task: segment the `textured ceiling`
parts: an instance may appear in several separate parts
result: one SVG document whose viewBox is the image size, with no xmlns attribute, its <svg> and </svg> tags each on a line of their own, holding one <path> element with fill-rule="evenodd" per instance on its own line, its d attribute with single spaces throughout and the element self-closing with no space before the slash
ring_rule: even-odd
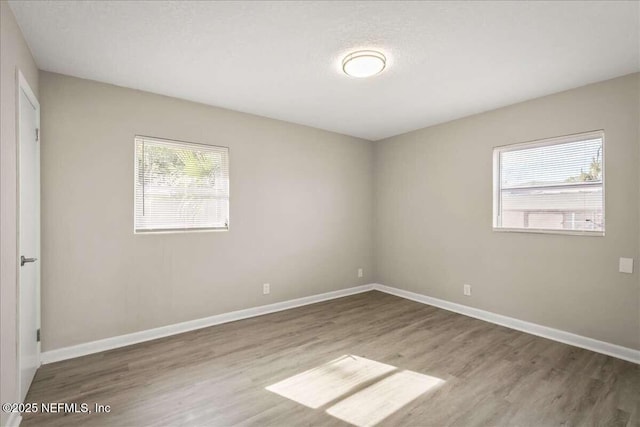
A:
<svg viewBox="0 0 640 427">
<path fill-rule="evenodd" d="M 10 5 L 41 69 L 181 98 L 375 140 L 566 89 L 639 71 L 639 2 L 289 2 L 87 1 L 10 1 Z M 383 74 L 364 80 L 349 78 L 340 72 L 340 60 L 349 51 L 361 48 L 380 48 L 390 60 Z"/>
</svg>

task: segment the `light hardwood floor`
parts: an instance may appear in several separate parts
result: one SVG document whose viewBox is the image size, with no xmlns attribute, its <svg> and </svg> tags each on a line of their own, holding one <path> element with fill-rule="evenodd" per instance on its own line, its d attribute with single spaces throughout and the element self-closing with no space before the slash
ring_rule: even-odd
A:
<svg viewBox="0 0 640 427">
<path fill-rule="evenodd" d="M 328 412 L 335 413 L 330 407 L 350 397 L 377 383 L 379 388 L 369 390 L 370 402 L 376 402 L 375 393 L 390 393 L 380 389 L 379 377 L 351 386 L 347 392 L 335 388 L 340 394 L 329 403 L 314 409 L 265 389 L 277 383 L 346 355 L 353 355 L 445 381 L 402 406 L 377 424 L 381 426 L 472 426 L 640 425 L 640 373 L 638 365 L 378 292 L 366 293 L 213 327 L 40 367 L 27 397 L 26 402 L 79 402 L 109 404 L 112 409 L 110 414 L 25 414 L 22 426 L 109 425 L 113 426 L 200 425 L 286 426 L 309 425 L 349 425 Z M 359 398 L 359 409 L 367 399 Z M 378 401 L 372 411 L 383 407 Z"/>
</svg>

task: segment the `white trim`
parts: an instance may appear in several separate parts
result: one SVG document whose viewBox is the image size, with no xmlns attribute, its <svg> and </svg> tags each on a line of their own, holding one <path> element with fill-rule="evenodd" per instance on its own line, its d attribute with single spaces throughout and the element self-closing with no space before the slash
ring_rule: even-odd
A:
<svg viewBox="0 0 640 427">
<path fill-rule="evenodd" d="M 207 327 L 258 316 L 343 297 L 373 290 L 373 284 L 359 286 L 271 304 L 230 312 L 199 319 L 118 336 L 48 351 L 42 352 L 41 357 L 42 364 L 46 364 L 122 347 Z"/>
<path fill-rule="evenodd" d="M 640 351 L 529 322 L 471 307 L 380 284 L 369 284 L 291 300 L 225 313 L 204 318 L 114 337 L 43 352 L 40 357 L 43 364 L 47 364 L 135 344 L 229 322 L 245 319 L 316 303 L 374 290 L 436 307 L 538 336 L 640 364 Z"/>
<path fill-rule="evenodd" d="M 37 110 L 40 110 L 40 105 L 38 100 L 23 74 L 19 69 L 17 70 L 18 76 L 18 88 L 23 90 L 31 103 L 32 103 Z M 35 120 L 38 126 L 40 125 L 39 117 Z"/>
<path fill-rule="evenodd" d="M 38 153 L 38 174 L 40 174 L 40 148 L 42 137 L 40 129 L 40 103 L 20 69 L 16 68 L 16 76 L 17 80 L 16 91 L 16 202 L 16 288 L 16 369 L 18 399 L 21 399 L 23 392 L 22 388 L 21 343 L 21 332 L 20 328 L 21 308 L 21 270 L 19 265 L 21 253 L 20 244 L 21 212 L 20 202 L 21 190 L 20 186 L 21 182 L 20 162 L 21 146 L 21 119 L 20 114 L 21 110 L 21 90 L 35 109 L 35 125 L 38 132 L 38 137 L 36 141 Z M 34 255 L 38 260 L 36 264 L 36 329 L 41 329 L 41 273 L 40 269 L 41 261 L 40 241 L 41 235 L 39 231 L 37 249 Z M 41 191 L 38 179 L 37 223 L 41 223 L 40 210 L 40 199 Z M 42 365 L 41 354 L 41 342 L 37 342 L 37 366 Z M 23 418 L 19 415 L 16 419 L 19 424 Z"/>
<path fill-rule="evenodd" d="M 6 427 L 18 427 L 22 421 L 22 417 L 20 413 L 18 412 L 11 412 L 7 420 Z"/>
<path fill-rule="evenodd" d="M 521 233 L 544 234 L 567 235 L 581 236 L 588 237 L 605 237 L 605 231 L 596 231 L 586 230 L 582 231 L 576 230 L 568 230 L 560 229 L 556 230 L 550 229 L 519 228 L 511 228 L 495 227 L 494 225 L 493 230 L 494 232 L 507 233 Z"/>
<path fill-rule="evenodd" d="M 590 139 L 596 139 L 604 135 L 604 129 L 599 129 L 588 131 L 553 137 L 539 139 L 517 143 L 507 144 L 494 147 L 494 150 L 498 149 L 501 152 L 505 152 L 523 149 L 526 148 L 534 148 L 566 143 L 577 142 Z"/>
<path fill-rule="evenodd" d="M 380 284 L 374 284 L 373 288 L 378 291 L 436 307 L 524 332 L 607 355 L 635 363 L 640 365 L 640 350 L 633 349 L 552 328 L 483 310 L 459 304 Z"/>
</svg>

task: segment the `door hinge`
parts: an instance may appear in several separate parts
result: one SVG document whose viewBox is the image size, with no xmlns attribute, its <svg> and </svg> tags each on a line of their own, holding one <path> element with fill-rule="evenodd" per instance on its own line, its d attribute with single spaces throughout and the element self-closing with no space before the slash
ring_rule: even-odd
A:
<svg viewBox="0 0 640 427">
<path fill-rule="evenodd" d="M 37 342 L 40 342 L 40 329 L 37 329 L 36 334 L 36 338 Z"/>
<path fill-rule="evenodd" d="M 37 128 L 35 129 L 36 137 L 36 142 L 39 141 L 39 129 Z"/>
</svg>

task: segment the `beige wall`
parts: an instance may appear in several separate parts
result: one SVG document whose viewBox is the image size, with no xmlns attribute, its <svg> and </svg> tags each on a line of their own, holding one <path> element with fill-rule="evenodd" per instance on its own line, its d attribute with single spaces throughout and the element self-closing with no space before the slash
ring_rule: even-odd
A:
<svg viewBox="0 0 640 427">
<path fill-rule="evenodd" d="M 638 90 L 638 75 L 615 79 L 407 134 L 373 144 L 345 136 L 169 98 L 50 73 L 41 73 L 43 230 L 43 349 L 47 350 L 244 308 L 376 281 L 633 348 L 640 348 L 639 306 L 640 284 L 637 272 L 628 276 L 617 272 L 618 256 L 638 257 Z M 491 227 L 491 196 L 492 146 L 605 128 L 607 234 L 605 238 L 492 232 Z M 231 232 L 148 235 L 133 235 L 133 137 L 138 134 L 231 146 Z M 462 283 L 473 285 L 473 297 L 462 297 Z M 262 296 L 261 283 L 272 284 L 272 295 Z M 365 268 L 365 278 L 356 279 L 356 268 Z"/>
<path fill-rule="evenodd" d="M 640 348 L 639 299 L 640 292 L 638 184 L 639 160 L 639 75 L 635 74 L 549 96 L 395 137 L 376 143 L 374 151 L 375 201 L 375 252 L 376 280 L 381 283 L 636 349 Z M 598 129 L 604 129 L 606 137 L 606 237 L 592 237 L 492 232 L 492 147 Z M 635 272 L 631 275 L 618 272 L 618 257 L 635 257 Z M 464 297 L 462 291 L 464 282 L 472 285 L 472 297 Z"/>
<path fill-rule="evenodd" d="M 50 73 L 40 73 L 42 141 L 42 330 L 44 351 L 231 311 L 364 284 L 372 282 L 372 146 L 370 142 L 306 127 L 128 89 Z M 134 137 L 138 134 L 230 147 L 231 194 L 230 231 L 143 235 L 133 234 L 133 173 Z M 271 283 L 271 295 L 262 296 L 262 283 Z M 357 267 L 364 268 L 364 278 L 357 278 Z"/>
<path fill-rule="evenodd" d="M 0 402 L 18 402 L 17 369 L 17 313 L 16 309 L 17 301 L 17 243 L 16 239 L 17 221 L 16 213 L 17 187 L 17 144 L 16 129 L 17 117 L 16 113 L 17 75 L 18 68 L 22 72 L 37 97 L 38 91 L 38 70 L 14 17 L 6 1 L 0 1 L 0 219 L 0 393 Z M 9 416 L 3 411 L 0 416 L 0 424 L 4 426 Z"/>
<path fill-rule="evenodd" d="M 42 318 L 44 351 L 249 307 L 325 292 L 375 281 L 629 347 L 640 348 L 639 211 L 639 74 L 579 88 L 374 143 L 305 127 L 71 77 L 40 72 L 40 98 L 42 109 Z M 607 234 L 605 238 L 491 232 L 491 196 L 492 146 L 604 128 L 606 135 L 606 188 Z M 229 146 L 231 150 L 231 232 L 133 235 L 133 136 L 137 134 Z M 36 69 L 6 4 L 2 6 L 2 401 L 12 400 L 17 393 L 15 379 L 15 64 L 19 64 L 36 92 L 38 88 Z M 627 276 L 616 271 L 619 256 L 636 258 L 636 273 Z M 473 297 L 462 297 L 462 283 L 473 285 Z M 263 297 L 260 285 L 271 282 L 272 294 Z M 364 267 L 365 277 L 357 279 L 356 268 Z"/>
</svg>

